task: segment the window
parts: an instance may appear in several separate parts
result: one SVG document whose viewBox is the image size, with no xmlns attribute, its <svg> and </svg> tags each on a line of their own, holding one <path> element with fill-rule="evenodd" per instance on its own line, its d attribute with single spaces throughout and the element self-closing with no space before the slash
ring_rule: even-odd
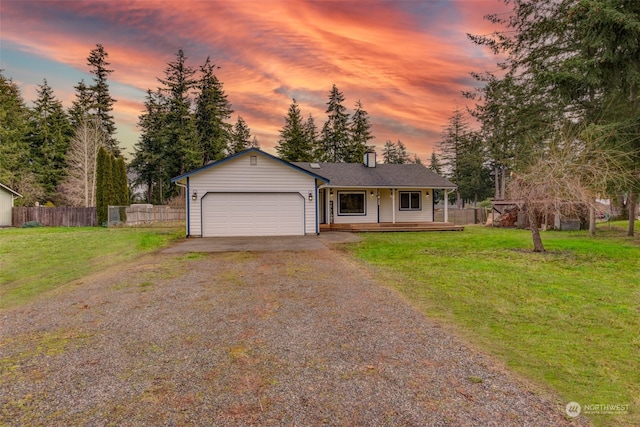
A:
<svg viewBox="0 0 640 427">
<path fill-rule="evenodd" d="M 365 206 L 365 191 L 360 191 L 358 192 L 338 192 L 338 215 L 366 215 Z"/>
<path fill-rule="evenodd" d="M 421 191 L 413 191 L 411 192 L 400 192 L 400 205 L 399 210 L 421 210 Z"/>
</svg>

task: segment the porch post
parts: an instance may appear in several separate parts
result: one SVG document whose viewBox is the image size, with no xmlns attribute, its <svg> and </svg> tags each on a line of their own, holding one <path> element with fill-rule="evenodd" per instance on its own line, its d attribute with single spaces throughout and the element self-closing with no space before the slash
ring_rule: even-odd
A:
<svg viewBox="0 0 640 427">
<path fill-rule="evenodd" d="M 448 190 L 445 189 L 444 192 L 444 222 L 448 222 Z"/>
<path fill-rule="evenodd" d="M 390 189 L 392 200 L 392 223 L 394 224 L 396 223 L 395 216 L 395 189 Z"/>
</svg>

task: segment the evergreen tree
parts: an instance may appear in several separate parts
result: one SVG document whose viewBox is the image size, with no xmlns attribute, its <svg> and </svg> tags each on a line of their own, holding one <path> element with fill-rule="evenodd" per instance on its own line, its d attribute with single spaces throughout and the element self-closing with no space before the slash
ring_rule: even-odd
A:
<svg viewBox="0 0 640 427">
<path fill-rule="evenodd" d="M 348 158 L 347 148 L 349 144 L 350 133 L 349 130 L 349 116 L 346 112 L 346 107 L 343 106 L 344 96 L 334 84 L 330 93 L 327 110 L 328 118 L 323 127 L 321 133 L 321 138 L 320 150 L 315 156 L 323 161 L 332 162 L 345 162 Z"/>
<path fill-rule="evenodd" d="M 431 154 L 429 168 L 430 169 L 437 174 L 440 175 L 442 174 L 442 167 L 436 153 L 435 149 Z"/>
<path fill-rule="evenodd" d="M 167 135 L 165 128 L 165 124 L 167 113 L 167 103 L 159 92 L 153 92 L 149 90 L 145 102 L 145 111 L 139 118 L 138 126 L 141 130 L 141 136 L 134 148 L 134 157 L 130 166 L 138 175 L 136 184 L 146 186 L 146 202 L 156 204 L 164 204 L 168 181 L 171 177 L 167 176 L 167 160 L 164 155 L 168 151 L 166 147 Z"/>
<path fill-rule="evenodd" d="M 441 154 L 440 158 L 445 176 L 450 179 L 453 183 L 459 186 L 462 180 L 463 168 L 463 158 L 465 154 L 465 148 L 469 143 L 469 136 L 470 132 L 468 122 L 460 109 L 457 106 L 453 113 L 443 131 L 441 140 L 438 145 L 438 149 Z M 458 207 L 462 207 L 462 200 L 460 190 L 460 186 L 456 190 L 456 202 Z"/>
<path fill-rule="evenodd" d="M 260 149 L 260 145 L 258 140 L 256 136 L 253 136 L 253 137 L 249 146 L 249 148 L 253 148 Z"/>
<path fill-rule="evenodd" d="M 390 164 L 399 164 L 412 163 L 407 152 L 405 145 L 399 139 L 396 144 L 389 140 L 387 140 L 383 149 L 382 153 L 383 159 L 383 163 Z"/>
<path fill-rule="evenodd" d="M 636 175 L 640 164 L 640 158 L 637 154 L 640 143 L 638 119 L 638 90 L 640 86 L 640 46 L 637 42 L 640 36 L 640 3 L 629 0 L 524 0 L 514 2 L 511 16 L 491 15 L 487 18 L 494 23 L 503 25 L 504 29 L 487 36 L 471 36 L 472 42 L 489 47 L 502 57 L 500 64 L 505 77 L 498 79 L 488 74 L 483 80 L 488 84 L 481 90 L 480 105 L 476 109 L 486 135 L 494 139 L 494 134 L 485 131 L 494 131 L 498 138 L 511 134 L 510 130 L 535 125 L 540 132 L 525 132 L 526 137 L 511 142 L 516 145 L 539 146 L 515 159 L 517 171 L 528 169 L 536 151 L 545 150 L 553 136 L 568 126 L 580 125 L 585 133 L 600 133 L 601 148 L 623 149 L 636 159 L 629 164 L 628 175 Z M 629 221 L 629 235 L 633 234 L 633 220 Z M 638 191 L 638 185 L 631 187 L 630 195 Z M 589 137 L 584 134 L 577 137 L 585 141 Z"/>
<path fill-rule="evenodd" d="M 76 92 L 76 97 L 72 104 L 72 105 L 68 112 L 70 123 L 73 129 L 77 129 L 89 116 L 91 112 L 92 98 L 91 88 L 87 86 L 82 79 L 75 88 Z"/>
<path fill-rule="evenodd" d="M 365 154 L 371 147 L 367 143 L 374 138 L 371 131 L 372 126 L 367 112 L 362 107 L 360 99 L 356 104 L 356 109 L 352 117 L 350 129 L 350 138 L 348 152 L 345 161 L 349 163 L 357 163 L 362 162 Z"/>
<path fill-rule="evenodd" d="M 288 162 L 309 162 L 313 160 L 313 145 L 311 145 L 309 138 L 308 130 L 303 122 L 300 110 L 294 98 L 292 103 L 285 118 L 285 124 L 280 133 L 280 138 L 276 147 L 275 147 L 279 157 Z"/>
<path fill-rule="evenodd" d="M 203 156 L 200 142 L 197 137 L 197 131 L 191 108 L 191 91 L 197 86 L 197 81 L 194 77 L 195 70 L 186 64 L 186 58 L 181 48 L 177 53 L 175 60 L 169 63 L 165 71 L 165 79 L 158 79 L 163 86 L 161 90 L 167 103 L 167 111 L 165 118 L 163 132 L 166 136 L 165 149 L 163 153 L 163 168 L 166 192 L 168 197 L 178 193 L 176 187 L 170 185 L 170 178 L 184 173 L 202 165 Z"/>
<path fill-rule="evenodd" d="M 36 201 L 41 200 L 44 193 L 41 186 L 36 180 L 29 164 L 30 152 L 27 140 L 28 124 L 28 110 L 24 104 L 19 88 L 10 78 L 6 78 L 0 69 L 0 182 L 8 186 L 23 195 L 23 198 L 16 200 L 17 204 L 31 205 Z"/>
<path fill-rule="evenodd" d="M 214 74 L 215 65 L 210 63 L 210 58 L 207 58 L 204 65 L 200 68 L 201 72 L 201 77 L 198 83 L 199 94 L 196 100 L 196 108 L 195 115 L 198 137 L 202 146 L 203 165 L 213 160 L 219 160 L 226 156 L 231 138 L 232 126 L 227 122 L 231 117 L 233 110 L 223 89 L 223 85 Z"/>
<path fill-rule="evenodd" d="M 311 147 L 312 159 L 314 161 L 321 161 L 317 154 L 319 151 L 318 147 L 319 145 L 319 140 L 317 128 L 314 120 L 311 113 L 304 125 L 304 135 L 308 145 Z"/>
<path fill-rule="evenodd" d="M 252 145 L 250 129 L 242 118 L 243 117 L 238 116 L 237 122 L 233 128 L 232 134 L 232 138 L 231 143 L 229 149 L 229 154 L 232 155 L 248 149 L 252 147 Z"/>
<path fill-rule="evenodd" d="M 115 138 L 116 129 L 115 122 L 112 112 L 115 99 L 111 97 L 109 90 L 108 77 L 114 70 L 109 69 L 108 54 L 102 44 L 96 44 L 96 48 L 92 49 L 87 59 L 87 63 L 90 67 L 90 73 L 94 75 L 94 83 L 90 87 L 92 98 L 92 110 L 99 118 L 103 127 L 103 130 L 107 137 L 106 146 L 111 153 L 116 156 L 120 155 L 120 150 L 118 142 Z"/>
<path fill-rule="evenodd" d="M 466 142 L 461 148 L 461 152 L 457 163 L 459 170 L 458 181 L 457 183 L 461 199 L 477 202 L 485 199 L 491 196 L 492 187 L 490 171 L 486 164 L 484 140 L 483 142 L 478 132 L 472 132 L 468 134 Z"/>
<path fill-rule="evenodd" d="M 38 98 L 34 102 L 34 106 L 30 113 L 28 141 L 30 146 L 30 162 L 37 180 L 45 191 L 44 198 L 50 201 L 57 201 L 57 188 L 64 178 L 66 173 L 66 154 L 72 134 L 70 123 L 61 103 L 55 96 L 52 89 L 45 80 L 37 89 Z"/>
<path fill-rule="evenodd" d="M 128 206 L 130 202 L 129 186 L 127 174 L 127 169 L 126 164 L 122 156 L 115 159 L 114 177 L 115 197 L 115 204 L 119 206 Z"/>
</svg>

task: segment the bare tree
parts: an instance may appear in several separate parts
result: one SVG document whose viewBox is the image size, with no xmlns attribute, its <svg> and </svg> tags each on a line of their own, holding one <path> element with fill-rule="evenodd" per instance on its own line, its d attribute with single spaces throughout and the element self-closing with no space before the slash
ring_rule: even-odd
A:
<svg viewBox="0 0 640 427">
<path fill-rule="evenodd" d="M 575 215 L 581 210 L 590 209 L 590 233 L 595 234 L 595 203 L 597 195 L 603 195 L 613 186 L 621 186 L 629 183 L 628 169 L 624 166 L 628 154 L 609 148 L 603 148 L 604 144 L 591 140 L 586 132 L 577 137 L 560 132 L 555 140 L 550 141 L 545 151 L 532 160 L 528 168 L 520 173 L 513 173 L 508 189 L 511 198 L 519 201 L 520 207 L 526 212 L 532 233 L 534 252 L 545 252 L 538 226 L 538 219 L 553 214 Z"/>
<path fill-rule="evenodd" d="M 88 207 L 95 206 L 96 164 L 98 149 L 105 144 L 106 136 L 102 129 L 100 122 L 95 118 L 85 118 L 80 123 L 71 141 L 69 150 L 67 154 L 67 163 L 68 167 L 66 180 L 61 184 L 61 192 L 65 197 L 68 203 L 73 206 L 77 206 Z"/>
</svg>

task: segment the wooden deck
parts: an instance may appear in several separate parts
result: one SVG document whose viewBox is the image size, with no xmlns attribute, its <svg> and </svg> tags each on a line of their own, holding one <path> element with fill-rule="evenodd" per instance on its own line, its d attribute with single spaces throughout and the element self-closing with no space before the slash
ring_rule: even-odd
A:
<svg viewBox="0 0 640 427">
<path fill-rule="evenodd" d="M 463 231 L 465 227 L 456 225 L 452 223 L 438 222 L 421 222 L 417 223 L 382 223 L 348 224 L 320 224 L 320 232 L 327 231 L 365 232 L 393 232 L 416 231 Z"/>
</svg>

